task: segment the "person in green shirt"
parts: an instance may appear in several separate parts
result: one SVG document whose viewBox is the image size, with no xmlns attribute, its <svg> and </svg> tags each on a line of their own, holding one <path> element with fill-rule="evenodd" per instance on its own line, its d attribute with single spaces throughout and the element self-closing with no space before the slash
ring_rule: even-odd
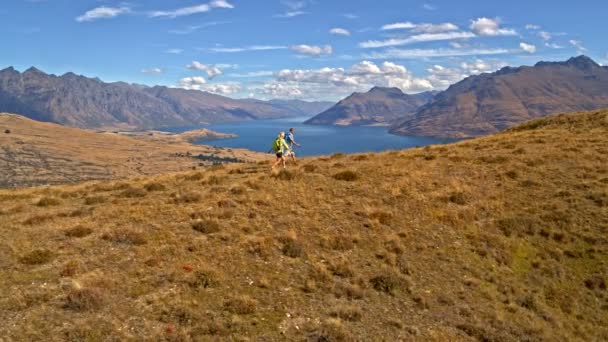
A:
<svg viewBox="0 0 608 342">
<path fill-rule="evenodd" d="M 274 142 L 272 148 L 276 155 L 276 159 L 275 162 L 271 168 L 271 172 L 278 165 L 282 162 L 284 170 L 286 167 L 286 157 L 291 154 L 291 147 L 286 143 L 285 138 L 285 132 L 280 132 L 277 138 Z"/>
</svg>

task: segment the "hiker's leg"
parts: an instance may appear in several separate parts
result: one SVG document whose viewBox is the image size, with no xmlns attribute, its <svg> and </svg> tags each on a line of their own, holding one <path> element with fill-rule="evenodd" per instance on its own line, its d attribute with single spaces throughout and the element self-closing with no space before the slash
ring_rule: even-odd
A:
<svg viewBox="0 0 608 342">
<path fill-rule="evenodd" d="M 295 152 L 292 152 L 291 156 L 295 164 L 296 163 L 297 163 L 296 155 Z"/>
</svg>

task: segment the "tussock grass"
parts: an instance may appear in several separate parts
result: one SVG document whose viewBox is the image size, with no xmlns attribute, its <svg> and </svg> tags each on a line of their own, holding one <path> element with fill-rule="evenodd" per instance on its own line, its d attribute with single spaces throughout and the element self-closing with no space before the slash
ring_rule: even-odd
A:
<svg viewBox="0 0 608 342">
<path fill-rule="evenodd" d="M 345 171 L 334 174 L 333 178 L 337 180 L 350 182 L 355 181 L 359 178 L 358 174 L 353 171 L 349 170 Z"/>
<path fill-rule="evenodd" d="M 160 176 L 0 192 L 0 293 L 11 294 L 0 298 L 0 330 L 6 340 L 38 340 L 52 338 L 71 340 L 171 340 L 178 341 L 219 340 L 362 341 L 433 340 L 544 341 L 605 340 L 608 335 L 606 249 L 608 164 L 607 111 L 546 118 L 541 125 L 449 145 L 383 153 L 303 159 L 286 165 L 294 177 L 285 181 L 268 173 L 269 164 L 242 164 Z M 353 182 L 337 180 L 332 176 L 349 170 L 358 176 Z M 58 199 L 57 205 L 35 205 L 42 198 Z M 146 197 L 123 197 L 134 188 Z"/>
</svg>

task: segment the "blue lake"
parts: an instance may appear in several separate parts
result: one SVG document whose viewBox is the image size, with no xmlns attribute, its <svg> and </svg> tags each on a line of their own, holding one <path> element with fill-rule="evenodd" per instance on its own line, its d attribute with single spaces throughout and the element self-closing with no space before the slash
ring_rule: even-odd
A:
<svg viewBox="0 0 608 342">
<path fill-rule="evenodd" d="M 219 132 L 237 134 L 237 138 L 230 139 L 206 140 L 199 142 L 202 144 L 220 147 L 237 148 L 243 148 L 260 152 L 268 151 L 279 132 L 286 131 L 292 127 L 296 129 L 295 140 L 303 146 L 295 150 L 298 156 L 306 156 L 327 155 L 340 152 L 345 153 L 376 152 L 397 149 L 404 149 L 419 146 L 448 143 L 457 140 L 425 137 L 412 137 L 391 135 L 387 131 L 387 127 L 323 126 L 301 124 L 308 118 L 294 118 L 271 120 L 261 120 L 242 122 L 221 123 L 203 126 L 191 127 L 186 127 L 170 130 L 177 132 L 200 128 L 207 128 Z"/>
</svg>

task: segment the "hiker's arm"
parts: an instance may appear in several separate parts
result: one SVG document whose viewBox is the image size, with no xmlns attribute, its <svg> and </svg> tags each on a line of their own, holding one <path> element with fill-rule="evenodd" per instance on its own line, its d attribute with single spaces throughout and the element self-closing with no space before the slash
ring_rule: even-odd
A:
<svg viewBox="0 0 608 342">
<path fill-rule="evenodd" d="M 300 147 L 302 146 L 296 142 L 296 141 L 292 139 L 292 142 L 295 146 Z"/>
</svg>

